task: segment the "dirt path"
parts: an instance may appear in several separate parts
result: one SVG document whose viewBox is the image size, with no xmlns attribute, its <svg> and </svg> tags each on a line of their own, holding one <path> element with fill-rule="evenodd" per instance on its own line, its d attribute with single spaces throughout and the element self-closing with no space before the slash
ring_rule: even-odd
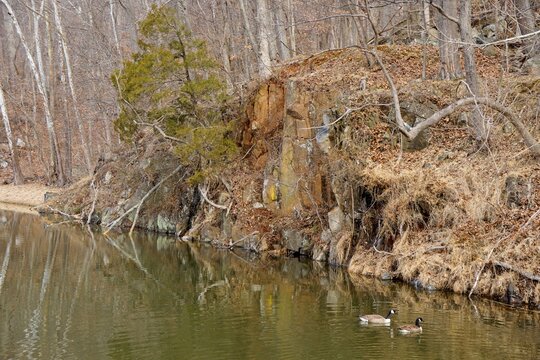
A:
<svg viewBox="0 0 540 360">
<path fill-rule="evenodd" d="M 10 185 L 0 185 L 0 202 L 28 206 L 37 206 L 43 202 L 45 192 L 57 192 L 61 190 L 49 187 L 39 184 L 27 184 L 18 186 Z"/>
</svg>

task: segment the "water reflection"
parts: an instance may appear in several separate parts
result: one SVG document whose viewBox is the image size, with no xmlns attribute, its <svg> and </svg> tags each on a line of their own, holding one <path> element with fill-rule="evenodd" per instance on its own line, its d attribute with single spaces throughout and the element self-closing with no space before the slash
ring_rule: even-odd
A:
<svg viewBox="0 0 540 360">
<path fill-rule="evenodd" d="M 149 358 L 250 358 L 254 359 L 297 358 L 425 358 L 429 359 L 534 358 L 540 355 L 540 318 L 538 313 L 508 309 L 495 303 L 486 301 L 472 303 L 462 296 L 450 294 L 419 292 L 407 286 L 365 278 L 351 279 L 346 272 L 316 263 L 255 257 L 250 253 L 220 251 L 198 244 L 177 242 L 168 237 L 140 234 L 131 237 L 119 234 L 107 237 L 78 226 L 49 224 L 32 215 L 0 211 L 0 249 L 1 262 L 0 277 L 0 358 Z M 391 326 L 363 326 L 356 320 L 359 313 L 386 313 L 390 307 L 400 309 Z M 424 334 L 412 338 L 399 336 L 395 330 L 398 324 L 411 323 L 418 316 L 425 318 Z"/>
</svg>

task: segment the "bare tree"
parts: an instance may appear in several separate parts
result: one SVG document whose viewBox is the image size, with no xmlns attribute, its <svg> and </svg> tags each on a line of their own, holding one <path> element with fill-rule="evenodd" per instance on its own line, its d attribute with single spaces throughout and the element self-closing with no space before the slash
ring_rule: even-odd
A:
<svg viewBox="0 0 540 360">
<path fill-rule="evenodd" d="M 441 67 L 440 74 L 442 79 L 453 79 L 461 76 L 462 72 L 459 60 L 459 54 L 457 42 L 459 38 L 458 24 L 448 18 L 450 17 L 457 18 L 458 6 L 458 1 L 452 1 L 434 0 L 432 3 L 437 9 L 436 23 L 439 35 L 439 46 Z"/>
<path fill-rule="evenodd" d="M 262 79 L 267 78 L 271 75 L 270 40 L 270 36 L 269 15 L 266 0 L 257 0 L 257 20 L 258 24 L 259 62 L 259 74 Z"/>
<path fill-rule="evenodd" d="M 24 178 L 19 165 L 16 149 L 14 145 L 13 136 L 9 119 L 3 91 L 2 83 L 0 80 L 0 112 L 2 116 L 4 126 L 8 143 L 9 151 L 10 151 L 13 174 L 13 183 L 16 185 L 22 184 L 24 182 Z"/>
<path fill-rule="evenodd" d="M 1 3 L 5 6 L 15 28 L 25 52 L 28 63 L 29 64 L 39 93 L 43 100 L 43 105 L 45 116 L 51 151 L 53 177 L 55 177 L 58 185 L 63 185 L 66 181 L 62 161 L 52 114 L 49 105 L 48 97 L 45 86 L 44 80 L 40 75 L 36 66 L 34 59 L 19 23 L 11 6 L 7 0 L 0 0 Z"/>
<path fill-rule="evenodd" d="M 78 101 L 74 84 L 72 72 L 72 67 L 67 44 L 67 40 L 65 32 L 64 32 L 57 4 L 57 0 L 52 0 L 54 14 L 55 24 L 60 37 L 60 42 L 63 52 L 65 63 L 67 78 L 74 110 L 76 122 L 81 141 L 84 157 L 87 172 L 91 175 L 92 171 L 91 158 L 87 135 L 81 118 Z"/>
</svg>

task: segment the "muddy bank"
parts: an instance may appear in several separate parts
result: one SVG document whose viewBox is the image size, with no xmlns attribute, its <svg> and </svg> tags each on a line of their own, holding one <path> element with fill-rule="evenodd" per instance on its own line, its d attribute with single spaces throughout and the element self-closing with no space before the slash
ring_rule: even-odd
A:
<svg viewBox="0 0 540 360">
<path fill-rule="evenodd" d="M 338 266 L 348 266 L 350 273 L 403 280 L 427 289 L 444 289 L 493 297 L 509 303 L 535 305 L 540 303 L 540 264 L 538 200 L 540 196 L 540 166 L 527 151 L 518 134 L 502 116 L 487 109 L 481 111 L 492 125 L 489 151 L 479 152 L 471 139 L 468 121 L 471 115 L 466 109 L 453 114 L 412 142 L 405 141 L 393 125 L 394 118 L 388 86 L 380 70 L 368 68 L 363 54 L 353 48 L 326 52 L 286 66 L 270 80 L 254 89 L 239 115 L 242 120 L 237 135 L 241 155 L 228 171 L 196 187 L 183 181 L 191 174 L 189 167 L 169 179 L 147 198 L 136 216 L 141 199 L 178 165 L 167 146 L 150 137 L 143 138 L 128 150 L 101 160 L 92 178 L 84 179 L 49 205 L 71 214 L 87 217 L 106 228 L 128 212 L 118 223 L 128 228 L 137 217 L 137 227 L 176 234 L 179 238 L 213 242 L 217 246 L 238 246 L 275 255 L 303 255 Z M 437 110 L 467 95 L 466 90 L 459 81 L 419 80 L 422 57 L 421 47 L 380 47 L 381 54 L 399 89 L 404 119 L 411 124 L 421 121 Z M 498 60 L 478 54 L 478 67 L 485 93 L 495 98 L 502 92 L 512 101 L 505 104 L 520 116 L 535 137 L 540 139 L 540 130 L 535 120 L 540 84 L 539 77 L 501 75 Z M 429 79 L 437 78 L 438 64 L 435 48 L 430 48 L 426 70 Z"/>
</svg>

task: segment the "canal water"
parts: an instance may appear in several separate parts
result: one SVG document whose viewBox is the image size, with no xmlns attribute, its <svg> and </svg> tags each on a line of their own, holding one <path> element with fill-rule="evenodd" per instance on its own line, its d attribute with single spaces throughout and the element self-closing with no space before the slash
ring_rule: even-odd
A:
<svg viewBox="0 0 540 360">
<path fill-rule="evenodd" d="M 469 301 L 466 297 L 454 294 L 418 291 L 406 285 L 367 278 L 353 279 L 343 270 L 301 259 L 280 259 L 262 258 L 240 251 L 215 250 L 203 244 L 178 242 L 172 238 L 148 234 L 137 234 L 131 238 L 125 234 L 114 234 L 107 237 L 72 223 L 56 225 L 35 215 L 0 210 L 0 359 L 352 359 L 540 359 L 540 313 L 509 308 L 495 302 L 484 300 Z M 364 326 L 357 321 L 358 314 L 371 313 L 386 314 L 390 307 L 399 310 L 390 326 Z M 419 315 L 425 320 L 423 333 L 418 336 L 402 336 L 397 333 L 397 325 L 413 322 Z"/>
</svg>

